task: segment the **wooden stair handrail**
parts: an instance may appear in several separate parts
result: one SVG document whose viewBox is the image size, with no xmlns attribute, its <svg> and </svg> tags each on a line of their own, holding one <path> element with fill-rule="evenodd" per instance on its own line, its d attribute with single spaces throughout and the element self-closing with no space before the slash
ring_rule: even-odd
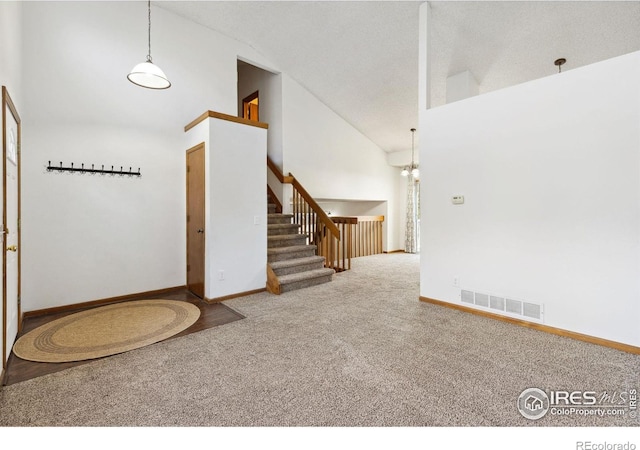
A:
<svg viewBox="0 0 640 450">
<path fill-rule="evenodd" d="M 277 178 L 280 182 L 280 183 L 287 184 L 291 184 L 292 182 L 292 176 L 284 176 L 283 174 L 275 163 L 267 156 L 267 165 L 272 172 Z"/>
<path fill-rule="evenodd" d="M 267 166 L 282 184 L 292 184 L 294 188 L 298 191 L 303 198 L 310 206 L 320 220 L 336 238 L 340 239 L 340 232 L 338 228 L 335 224 L 324 211 L 310 195 L 295 178 L 290 172 L 288 176 L 284 176 L 283 174 L 274 162 L 267 156 Z"/>
<path fill-rule="evenodd" d="M 356 224 L 361 221 L 384 222 L 384 215 L 379 216 L 331 216 L 332 221 L 335 223 Z"/>
<path fill-rule="evenodd" d="M 340 241 L 340 232 L 338 228 L 332 220 L 302 186 L 291 173 L 289 175 L 292 179 L 291 183 L 294 187 L 315 213 L 317 217 L 336 238 Z"/>
</svg>

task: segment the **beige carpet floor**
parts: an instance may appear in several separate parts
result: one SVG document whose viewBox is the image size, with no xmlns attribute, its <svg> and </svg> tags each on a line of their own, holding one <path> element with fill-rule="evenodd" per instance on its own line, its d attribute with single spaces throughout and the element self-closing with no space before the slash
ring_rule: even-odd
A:
<svg viewBox="0 0 640 450">
<path fill-rule="evenodd" d="M 335 275 L 332 283 L 275 296 L 265 293 L 225 302 L 248 318 L 243 320 L 163 342 L 6 387 L 0 391 L 0 426 L 457 426 L 638 426 L 640 422 L 622 417 L 547 416 L 535 422 L 523 418 L 516 409 L 516 399 L 524 388 L 613 391 L 640 387 L 640 356 L 626 353 L 419 302 L 419 256 L 394 254 L 355 259 L 353 270 Z"/>
</svg>

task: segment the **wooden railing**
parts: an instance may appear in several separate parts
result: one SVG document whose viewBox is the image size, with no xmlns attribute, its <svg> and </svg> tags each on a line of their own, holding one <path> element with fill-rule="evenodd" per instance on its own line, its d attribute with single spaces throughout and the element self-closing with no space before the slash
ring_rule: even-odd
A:
<svg viewBox="0 0 640 450">
<path fill-rule="evenodd" d="M 294 223 L 301 225 L 301 233 L 306 235 L 308 244 L 317 246 L 317 255 L 325 257 L 325 266 L 333 269 L 337 272 L 347 270 L 347 254 L 343 254 L 343 258 L 339 258 L 339 254 L 341 237 L 339 229 L 336 225 L 301 185 L 295 177 L 290 175 L 292 178 L 293 195 L 292 196 L 292 212 L 294 216 Z"/>
<path fill-rule="evenodd" d="M 293 175 L 284 176 L 280 169 L 267 157 L 267 165 L 281 183 L 292 185 L 292 211 L 294 223 L 300 225 L 302 234 L 306 235 L 308 244 L 317 246 L 316 254 L 325 258 L 325 267 L 331 268 L 338 272 L 350 269 L 350 247 L 342 240 L 339 228 L 310 195 Z"/>
<path fill-rule="evenodd" d="M 341 217 L 331 216 L 332 221 L 337 224 L 344 239 L 347 243 L 347 246 L 350 250 L 350 256 L 354 258 L 357 257 L 366 256 L 383 253 L 383 228 L 384 216 L 351 216 Z"/>
</svg>

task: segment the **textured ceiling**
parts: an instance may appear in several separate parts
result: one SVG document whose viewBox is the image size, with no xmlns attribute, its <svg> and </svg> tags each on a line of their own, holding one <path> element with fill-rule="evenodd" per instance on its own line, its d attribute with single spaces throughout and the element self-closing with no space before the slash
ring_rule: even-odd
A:
<svg viewBox="0 0 640 450">
<path fill-rule="evenodd" d="M 411 128 L 418 126 L 418 14 L 420 1 L 162 1 L 159 6 L 245 43 L 259 51 L 384 150 L 390 152 L 411 149 Z M 432 108 L 445 103 L 447 77 L 468 70 L 474 75 L 483 93 L 557 73 L 553 61 L 562 56 L 567 59 L 563 71 L 635 51 L 640 50 L 640 1 L 609 2 L 581 1 L 474 1 L 470 2 L 434 1 L 431 5 L 431 76 Z"/>
</svg>

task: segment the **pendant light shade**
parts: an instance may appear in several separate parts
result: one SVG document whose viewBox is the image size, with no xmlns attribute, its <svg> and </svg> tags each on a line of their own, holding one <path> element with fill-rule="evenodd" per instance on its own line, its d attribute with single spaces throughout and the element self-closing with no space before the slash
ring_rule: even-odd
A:
<svg viewBox="0 0 640 450">
<path fill-rule="evenodd" d="M 172 85 L 162 70 L 152 62 L 151 53 L 151 15 L 150 0 L 148 0 L 148 52 L 146 61 L 135 66 L 127 76 L 128 80 L 139 86 L 152 89 L 167 89 Z"/>
<path fill-rule="evenodd" d="M 154 89 L 164 89 L 168 88 L 172 85 L 164 73 L 159 67 L 152 63 L 150 56 L 146 62 L 140 63 L 135 66 L 128 75 L 127 78 L 133 83 L 139 86 Z"/>
</svg>

